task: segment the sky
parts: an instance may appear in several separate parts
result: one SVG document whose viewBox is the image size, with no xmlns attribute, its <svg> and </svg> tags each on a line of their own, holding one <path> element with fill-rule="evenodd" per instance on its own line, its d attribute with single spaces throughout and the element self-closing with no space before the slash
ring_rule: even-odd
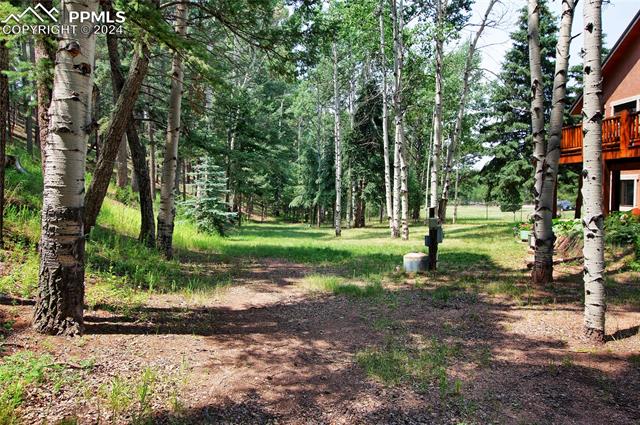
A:
<svg viewBox="0 0 640 425">
<path fill-rule="evenodd" d="M 527 0 L 502 0 L 502 4 L 495 7 L 496 16 L 502 16 L 500 24 L 495 28 L 486 29 L 479 44 L 482 50 L 482 66 L 488 71 L 487 75 L 490 79 L 493 74 L 499 73 L 504 56 L 510 47 L 509 35 L 515 28 L 518 16 L 518 10 L 527 5 Z M 603 31 L 606 35 L 605 42 L 606 47 L 612 47 L 640 8 L 640 0 L 610 0 L 610 3 L 603 6 Z M 579 64 L 581 59 L 579 54 L 583 41 L 580 35 L 582 28 L 582 11 L 583 1 L 579 1 L 574 18 L 573 29 L 573 34 L 579 36 L 572 41 L 570 65 Z M 485 11 L 489 0 L 476 0 L 473 10 L 473 16 L 470 23 L 479 23 Z M 550 6 L 559 18 L 561 10 L 561 0 L 549 0 Z M 470 27 L 467 33 L 467 37 L 477 29 Z"/>
</svg>

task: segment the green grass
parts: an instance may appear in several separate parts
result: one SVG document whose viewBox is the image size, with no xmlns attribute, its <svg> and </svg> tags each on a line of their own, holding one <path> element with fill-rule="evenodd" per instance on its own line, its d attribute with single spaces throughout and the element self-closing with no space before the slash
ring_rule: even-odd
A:
<svg viewBox="0 0 640 425">
<path fill-rule="evenodd" d="M 424 239 L 428 229 L 421 225 L 410 226 L 410 240 L 390 239 L 386 224 L 372 223 L 366 229 L 344 229 L 342 237 L 336 238 L 328 225 L 318 228 L 304 224 L 248 223 L 235 230 L 226 238 L 197 231 L 196 226 L 178 213 L 173 241 L 178 260 L 167 261 L 155 250 L 146 248 L 137 242 L 140 219 L 138 210 L 113 199 L 116 190 L 112 190 L 103 205 L 98 222 L 86 246 L 86 300 L 90 308 L 103 308 L 124 312 L 138 308 L 154 293 L 180 293 L 195 300 L 208 298 L 231 285 L 247 260 L 268 258 L 285 260 L 306 265 L 317 272 L 306 280 L 313 289 L 356 298 L 377 298 L 386 293 L 384 282 L 404 282 L 405 275 L 392 272 L 402 266 L 402 256 L 408 252 L 425 252 Z M 440 245 L 438 271 L 434 288 L 432 281 L 427 289 L 435 302 L 445 303 L 467 291 L 492 295 L 500 294 L 519 299 L 529 293 L 526 274 L 521 271 L 526 253 L 524 245 L 513 238 L 511 213 L 500 213 L 496 207 L 489 207 L 490 221 L 482 220 L 485 206 L 464 206 L 459 208 L 460 224 L 446 225 L 444 242 Z M 42 185 L 39 164 L 16 150 L 29 174 L 23 175 L 8 169 L 7 250 L 0 254 L 10 273 L 0 277 L 0 292 L 25 297 L 33 297 L 37 286 L 39 260 L 36 248 L 40 230 L 40 196 Z M 613 291 L 612 302 L 638 304 L 636 284 Z"/>
<path fill-rule="evenodd" d="M 489 221 L 512 222 L 514 221 L 514 214 L 510 212 L 502 212 L 498 206 L 491 205 L 487 207 L 486 205 L 462 205 L 458 207 L 458 213 L 457 215 L 459 222 Z M 515 213 L 515 221 L 527 221 L 528 217 L 533 213 L 533 205 L 524 205 L 521 210 Z M 447 210 L 447 218 L 450 222 L 452 218 L 454 209 L 453 205 L 449 204 Z"/>
<path fill-rule="evenodd" d="M 447 374 L 447 367 L 461 354 L 458 346 L 445 343 L 434 338 L 424 347 L 416 348 L 393 340 L 381 348 L 372 348 L 361 351 L 356 354 L 356 360 L 367 376 L 390 386 L 405 384 L 410 385 L 421 391 L 425 391 L 430 385 L 436 383 L 442 397 L 452 394 L 459 394 L 461 389 L 461 381 L 451 380 Z"/>
<path fill-rule="evenodd" d="M 364 283 L 349 283 L 348 280 L 342 277 L 330 275 L 321 275 L 318 274 L 305 277 L 305 282 L 308 287 L 313 290 L 332 293 L 336 295 L 344 295 L 356 298 L 367 298 L 378 297 L 384 293 L 384 288 L 381 280 L 376 280 Z"/>
<path fill-rule="evenodd" d="M 23 402 L 26 392 L 30 386 L 43 384 L 47 382 L 52 385 L 54 391 L 59 391 L 63 385 L 73 379 L 73 375 L 62 366 L 54 363 L 53 358 L 48 355 L 39 355 L 26 351 L 2 358 L 0 365 L 0 425 L 7 425 L 20 423 L 15 411 Z"/>
<path fill-rule="evenodd" d="M 139 307 L 151 293 L 176 292 L 195 297 L 204 297 L 233 283 L 234 272 L 208 269 L 200 263 L 235 264 L 231 269 L 237 271 L 238 258 L 277 258 L 318 267 L 331 267 L 326 282 L 315 282 L 316 289 L 354 297 L 375 297 L 385 292 L 381 280 L 402 263 L 402 256 L 409 251 L 424 251 L 423 238 L 427 230 L 424 226 L 412 226 L 410 241 L 393 240 L 388 237 L 388 229 L 384 225 L 362 229 L 345 229 L 341 238 L 334 238 L 332 229 L 327 227 L 317 228 L 302 224 L 247 224 L 236 230 L 227 238 L 199 232 L 192 223 L 178 216 L 174 238 L 177 257 L 194 261 L 188 266 L 176 260 L 167 262 L 157 251 L 143 247 L 137 241 L 140 218 L 137 210 L 108 197 L 105 201 L 95 228 L 86 246 L 87 282 L 87 302 L 90 307 L 124 311 Z M 39 215 L 40 197 L 32 195 L 42 188 L 39 165 L 27 159 L 22 161 L 29 172 L 27 176 L 9 171 L 9 192 L 14 194 L 7 212 L 10 246 L 4 257 L 11 265 L 12 272 L 0 279 L 0 292 L 29 297 L 34 295 L 37 284 L 38 256 L 35 248 L 39 235 L 40 219 Z M 448 226 L 445 230 L 445 242 L 440 249 L 440 269 L 446 273 L 462 270 L 512 267 L 521 257 L 522 248 L 510 235 L 510 225 L 506 222 Z"/>
</svg>

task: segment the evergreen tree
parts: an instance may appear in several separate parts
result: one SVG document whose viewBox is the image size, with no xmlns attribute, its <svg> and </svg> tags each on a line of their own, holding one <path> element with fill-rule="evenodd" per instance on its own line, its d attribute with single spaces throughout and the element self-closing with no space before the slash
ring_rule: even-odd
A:
<svg viewBox="0 0 640 425">
<path fill-rule="evenodd" d="M 493 83 L 489 104 L 493 108 L 487 112 L 486 123 L 481 132 L 488 154 L 494 156 L 483 168 L 483 174 L 489 190 L 489 199 L 502 198 L 493 192 L 504 189 L 503 180 L 522 180 L 527 183 L 521 187 L 526 188 L 526 199 L 530 197 L 533 179 L 530 104 L 531 88 L 528 53 L 527 24 L 528 16 L 526 7 L 521 10 L 518 22 L 518 29 L 512 33 L 513 47 L 507 53 L 498 80 Z M 544 84 L 545 122 L 549 122 L 549 117 L 551 106 L 552 86 L 555 62 L 555 47 L 557 43 L 557 18 L 550 12 L 547 0 L 540 0 L 540 35 L 541 61 Z"/>
<path fill-rule="evenodd" d="M 224 200 L 226 192 L 227 179 L 225 177 L 225 172 L 221 167 L 217 165 L 209 158 L 205 158 L 201 163 L 197 164 L 194 168 L 194 172 L 190 173 L 195 180 L 195 196 L 182 203 L 185 207 L 185 214 L 194 220 L 199 230 L 207 232 L 216 232 L 223 236 L 234 223 L 237 215 L 228 211 L 228 206 Z"/>
<path fill-rule="evenodd" d="M 365 83 L 356 102 L 356 110 L 354 120 L 354 129 L 347 141 L 346 146 L 347 153 L 352 169 L 352 177 L 355 181 L 355 227 L 364 227 L 365 221 L 365 208 L 367 201 L 376 205 L 380 204 L 384 195 L 384 183 L 382 170 L 384 166 L 382 139 L 382 98 L 376 83 L 371 80 Z"/>
</svg>

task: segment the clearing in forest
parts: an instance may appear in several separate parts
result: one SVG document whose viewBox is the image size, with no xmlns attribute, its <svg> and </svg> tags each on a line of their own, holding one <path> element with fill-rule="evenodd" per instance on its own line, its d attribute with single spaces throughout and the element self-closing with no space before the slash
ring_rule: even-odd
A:
<svg viewBox="0 0 640 425">
<path fill-rule="evenodd" d="M 394 270 L 405 252 L 421 249 L 425 228 L 414 228 L 410 243 L 387 239 L 388 228 L 345 229 L 340 240 L 332 236 L 333 229 L 271 223 L 246 225 L 226 239 L 191 232 L 189 223 L 178 223 L 179 262 L 156 261 L 154 268 L 168 271 L 163 280 L 134 261 L 150 259 L 127 248 L 127 235 L 113 232 L 109 223 L 136 230 L 127 208 L 109 200 L 99 238 L 90 242 L 85 336 L 78 338 L 46 337 L 30 329 L 32 310 L 29 298 L 6 298 L 0 308 L 7 329 L 0 373 L 16 382 L 15 413 L 26 423 L 66 421 L 82 423 L 360 423 L 584 423 L 635 423 L 640 417 L 640 338 L 637 327 L 640 317 L 638 273 L 620 271 L 610 274 L 609 343 L 598 348 L 581 339 L 582 319 L 580 267 L 569 264 L 558 269 L 556 286 L 545 291 L 532 290 L 524 267 L 525 247 L 514 239 L 508 223 L 471 221 L 447 227 L 437 275 L 407 276 Z"/>
</svg>

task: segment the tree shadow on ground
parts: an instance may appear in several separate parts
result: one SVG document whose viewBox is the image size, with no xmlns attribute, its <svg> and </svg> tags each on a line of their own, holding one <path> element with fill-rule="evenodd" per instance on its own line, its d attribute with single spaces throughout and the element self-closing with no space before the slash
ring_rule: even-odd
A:
<svg viewBox="0 0 640 425">
<path fill-rule="evenodd" d="M 633 423 L 640 415 L 640 371 L 628 352 L 604 349 L 579 351 L 567 335 L 581 319 L 580 308 L 564 305 L 533 309 L 530 314 L 508 299 L 487 297 L 464 283 L 467 276 L 474 276 L 481 286 L 494 279 L 524 281 L 523 274 L 499 267 L 486 255 L 468 252 L 463 254 L 477 263 L 477 270 L 462 270 L 458 276 L 429 275 L 413 285 L 399 284 L 371 297 L 323 295 L 245 309 L 144 306 L 127 315 L 86 314 L 86 332 L 94 339 L 103 335 L 130 340 L 132 335 L 146 335 L 145 343 L 156 339 L 162 348 L 185 344 L 173 338 L 194 337 L 204 344 L 186 354 L 193 368 L 185 392 L 190 398 L 184 411 L 161 410 L 152 419 L 152 423 L 416 423 L 489 422 L 522 423 L 540 422 L 593 424 L 610 423 Z M 434 340 L 447 349 L 443 376 L 425 362 L 426 378 L 415 379 L 411 371 L 393 383 L 382 383 L 380 375 L 365 369 L 356 360 L 364 353 L 393 353 L 429 359 L 436 354 L 425 350 Z M 544 322 L 531 321 L 546 311 L 562 315 L 562 321 L 552 323 L 549 332 Z M 147 350 L 145 361 L 157 358 L 177 360 L 181 357 Z M 443 268 L 461 268 L 442 255 Z M 631 338 L 630 330 L 610 336 Z"/>
<path fill-rule="evenodd" d="M 323 296 L 308 300 L 244 310 L 215 309 L 147 308 L 141 321 L 133 322 L 111 318 L 111 323 L 87 317 L 87 333 L 147 334 L 154 335 L 190 334 L 204 336 L 206 344 L 215 355 L 195 355 L 191 360 L 201 378 L 193 381 L 189 393 L 198 391 L 198 386 L 207 385 L 209 395 L 181 413 L 159 412 L 153 423 L 217 423 L 449 423 L 456 421 L 531 423 L 544 418 L 547 423 L 631 423 L 640 416 L 640 373 L 626 355 L 608 351 L 578 352 L 571 350 L 565 337 L 507 331 L 510 326 L 522 326 L 521 319 L 513 315 L 513 305 L 480 298 L 467 297 L 460 290 L 443 300 L 437 289 L 404 288 L 368 299 Z M 457 350 L 446 367 L 447 382 L 462 381 L 459 394 L 442 394 L 439 389 L 442 384 L 437 377 L 418 383 L 409 378 L 396 385 L 385 385 L 366 375 L 355 360 L 360 352 L 398 347 L 414 352 L 426 341 L 435 340 Z M 230 368 L 234 371 L 232 381 L 225 378 Z"/>
<path fill-rule="evenodd" d="M 230 367 L 235 371 L 231 390 L 223 386 L 212 392 L 210 400 L 179 414 L 161 412 L 154 420 L 158 422 L 181 420 L 191 423 L 209 423 L 213 420 L 231 423 L 331 423 L 340 421 L 372 423 L 448 423 L 453 420 L 535 422 L 544 416 L 551 423 L 625 423 L 640 414 L 640 374 L 625 356 L 605 351 L 578 353 L 571 351 L 565 338 L 509 332 L 508 328 L 520 322 L 513 314 L 514 305 L 471 294 L 463 287 L 437 283 L 420 289 L 406 286 L 369 298 L 322 296 L 300 301 L 239 310 L 224 308 L 168 308 L 146 307 L 139 311 L 140 318 L 86 316 L 88 334 L 194 335 L 203 337 L 216 355 L 192 359 L 213 386 L 224 378 L 222 372 Z M 385 350 L 391 343 L 415 351 L 422 341 L 437 340 L 460 351 L 447 368 L 447 381 L 461 379 L 461 395 L 441 395 L 437 378 L 420 386 L 409 379 L 388 387 L 368 378 L 354 360 L 358 354 L 368 350 Z M 496 274 L 512 272 L 502 270 L 485 258 Z M 563 309 L 580 319 L 580 309 Z M 608 369 L 597 368 L 597 364 L 608 364 Z"/>
</svg>

